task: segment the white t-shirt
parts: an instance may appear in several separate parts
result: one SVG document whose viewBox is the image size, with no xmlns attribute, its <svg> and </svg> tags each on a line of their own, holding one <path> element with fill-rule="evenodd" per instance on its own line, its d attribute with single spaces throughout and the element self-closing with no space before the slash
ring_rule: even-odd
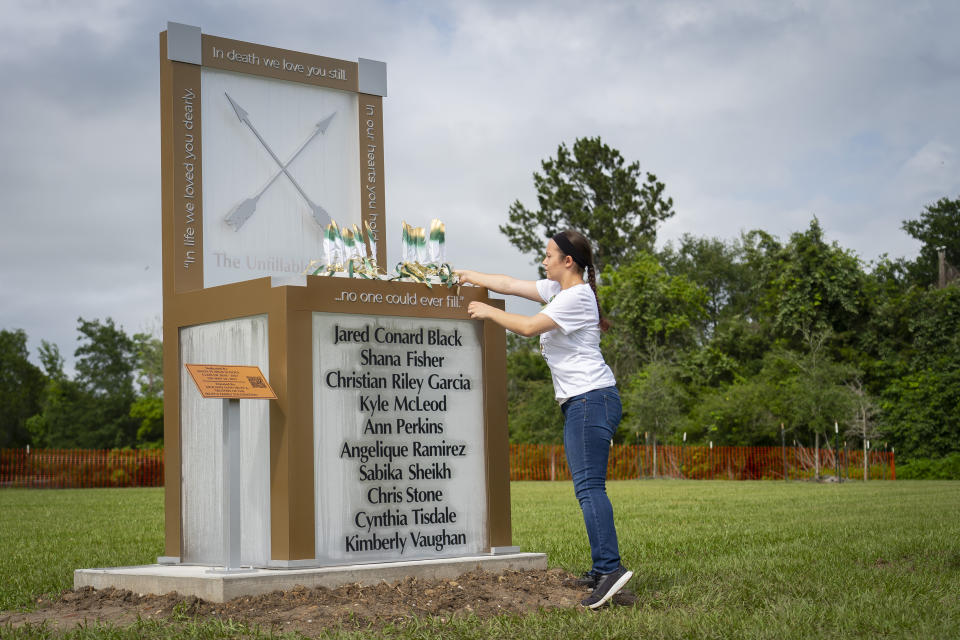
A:
<svg viewBox="0 0 960 640">
<path fill-rule="evenodd" d="M 616 381 L 611 370 L 604 360 L 599 345 L 601 336 L 596 298 L 588 284 L 580 284 L 563 290 L 558 282 L 546 279 L 535 282 L 540 297 L 548 304 L 541 311 L 555 322 L 559 328 L 542 334 L 540 338 L 541 351 L 551 371 L 556 397 L 560 403 L 574 396 L 590 391 L 616 385 Z"/>
</svg>

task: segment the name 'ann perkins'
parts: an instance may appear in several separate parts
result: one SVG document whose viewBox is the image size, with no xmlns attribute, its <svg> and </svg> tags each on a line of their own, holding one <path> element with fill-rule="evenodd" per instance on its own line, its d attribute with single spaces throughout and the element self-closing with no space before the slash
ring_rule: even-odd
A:
<svg viewBox="0 0 960 640">
<path fill-rule="evenodd" d="M 394 435 L 394 431 L 398 435 L 442 435 L 444 431 L 444 422 L 433 421 L 423 415 L 414 420 L 399 418 L 394 420 L 375 421 L 371 418 L 367 419 L 362 431 L 363 435 Z"/>
</svg>

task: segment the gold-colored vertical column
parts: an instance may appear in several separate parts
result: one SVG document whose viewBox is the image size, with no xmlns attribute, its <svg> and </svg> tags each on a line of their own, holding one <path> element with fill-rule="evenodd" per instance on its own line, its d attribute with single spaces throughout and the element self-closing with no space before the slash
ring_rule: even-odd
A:
<svg viewBox="0 0 960 640">
<path fill-rule="evenodd" d="M 162 284 L 164 304 L 164 316 L 162 333 L 163 349 L 163 376 L 165 381 L 164 406 L 164 466 L 165 482 L 164 493 L 165 527 L 164 555 L 171 557 L 180 557 L 181 528 L 180 513 L 179 390 L 174 388 L 170 381 L 177 380 L 179 359 L 177 348 L 178 339 L 176 328 L 170 324 L 166 306 L 168 297 L 172 298 L 174 289 L 171 264 L 173 247 L 173 201 L 172 182 L 173 178 L 172 89 L 173 64 L 167 59 L 167 34 L 163 31 L 160 36 L 161 124 L 161 153 L 162 269 Z"/>
<path fill-rule="evenodd" d="M 378 243 L 376 259 L 381 268 L 386 268 L 386 221 L 384 197 L 385 193 L 384 184 L 383 121 L 382 107 L 383 97 L 360 93 L 358 98 L 360 170 L 361 208 L 361 220 L 370 224 L 378 238 Z"/>
<path fill-rule="evenodd" d="M 505 330 L 491 321 L 483 321 L 483 349 L 484 405 L 487 504 L 488 544 L 492 547 L 512 546 L 510 488 L 509 441 L 507 413 L 506 362 L 506 337 Z M 502 309 L 504 305 L 503 300 L 489 300 L 490 304 Z"/>
<path fill-rule="evenodd" d="M 192 260 L 201 252 L 200 234 L 195 231 L 201 227 L 199 162 L 200 152 L 200 93 L 201 71 L 200 66 L 170 61 L 167 55 L 167 33 L 163 31 L 160 35 L 161 123 L 161 198 L 163 321 L 163 366 L 165 385 L 164 401 L 165 485 L 165 556 L 180 557 L 182 535 L 181 490 L 179 328 L 173 310 L 178 293 L 202 288 L 202 264 L 199 260 L 185 265 L 187 246 L 183 243 L 187 224 L 194 229 L 189 238 Z M 178 96 L 181 102 L 189 89 L 192 119 L 188 124 L 177 118 Z M 182 165 L 186 144 L 190 144 L 189 153 L 194 155 L 196 174 L 188 174 Z M 186 202 L 190 202 L 190 223 L 186 219 Z"/>
<path fill-rule="evenodd" d="M 313 463 L 312 314 L 307 310 L 294 308 L 289 286 L 275 290 L 276 303 L 271 305 L 269 320 L 269 344 L 270 380 L 279 400 L 271 401 L 270 420 L 270 460 L 271 560 L 280 563 L 315 558 L 314 476 Z"/>
</svg>

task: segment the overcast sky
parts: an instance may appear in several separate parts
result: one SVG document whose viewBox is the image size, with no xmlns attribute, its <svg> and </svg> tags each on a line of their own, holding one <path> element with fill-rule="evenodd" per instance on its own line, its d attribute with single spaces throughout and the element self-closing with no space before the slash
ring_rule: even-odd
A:
<svg viewBox="0 0 960 640">
<path fill-rule="evenodd" d="M 170 20 L 202 27 L 203 33 L 349 60 L 365 57 L 387 62 L 389 93 L 384 106 L 386 202 L 392 263 L 396 260 L 400 218 L 426 225 L 435 216 L 447 222 L 449 254 L 453 265 L 534 277 L 528 257 L 517 255 L 498 230 L 513 199 L 536 207 L 531 175 L 560 143 L 596 135 L 665 182 L 677 215 L 660 229 L 661 242 L 688 233 L 730 239 L 757 227 L 785 239 L 817 216 L 829 237 L 869 262 L 882 255 L 914 257 L 919 247 L 899 227 L 940 197 L 960 198 L 960 3 L 856 1 L 484 2 L 149 2 L 142 0 L 0 1 L 0 216 L 0 328 L 27 330 L 34 359 L 40 338 L 57 343 L 69 362 L 76 347 L 77 318 L 113 318 L 130 333 L 158 326 L 161 309 L 159 68 L 158 35 Z"/>
</svg>

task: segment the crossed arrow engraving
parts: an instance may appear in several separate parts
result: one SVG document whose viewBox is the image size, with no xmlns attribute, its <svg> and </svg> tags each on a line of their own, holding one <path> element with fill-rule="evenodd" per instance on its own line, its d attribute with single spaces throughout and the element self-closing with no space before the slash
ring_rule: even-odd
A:
<svg viewBox="0 0 960 640">
<path fill-rule="evenodd" d="M 229 94 L 224 92 L 240 121 L 246 124 L 279 167 L 279 171 L 254 195 L 237 204 L 225 217 L 227 224 L 237 231 L 256 210 L 259 199 L 270 186 L 282 175 L 286 175 L 311 210 L 312 217 L 319 226 L 324 227 L 331 222 L 331 217 L 323 207 L 314 203 L 287 169 L 290 165 L 316 136 L 325 132 L 334 117 L 336 112 L 317 123 L 313 131 L 290 158 L 285 163 L 280 160 L 251 122 L 248 114 Z"/>
</svg>

